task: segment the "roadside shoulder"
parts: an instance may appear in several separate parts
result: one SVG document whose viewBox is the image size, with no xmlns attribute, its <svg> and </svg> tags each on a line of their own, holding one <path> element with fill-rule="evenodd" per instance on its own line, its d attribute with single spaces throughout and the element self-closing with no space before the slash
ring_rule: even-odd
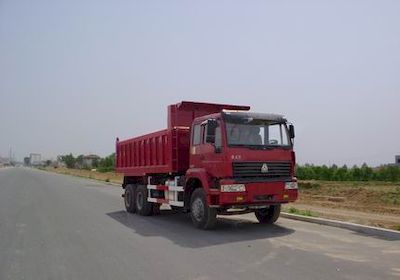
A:
<svg viewBox="0 0 400 280">
<path fill-rule="evenodd" d="M 362 225 L 353 223 L 327 219 L 314 217 L 310 217 L 293 214 L 287 213 L 281 213 L 281 217 L 296 220 L 313 223 L 323 225 L 331 226 L 350 230 L 368 235 L 373 236 L 379 237 L 391 240 L 400 240 L 400 231 L 398 231 L 369 226 Z"/>
</svg>

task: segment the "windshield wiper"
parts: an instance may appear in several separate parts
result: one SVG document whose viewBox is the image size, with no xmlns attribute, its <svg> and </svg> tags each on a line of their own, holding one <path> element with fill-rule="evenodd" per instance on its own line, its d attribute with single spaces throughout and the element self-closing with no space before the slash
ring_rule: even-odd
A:
<svg viewBox="0 0 400 280">
<path fill-rule="evenodd" d="M 253 150 L 271 150 L 275 148 L 276 147 L 261 145 L 249 145 L 248 147 Z"/>
<path fill-rule="evenodd" d="M 239 147 L 244 147 L 254 150 L 270 150 L 275 148 L 274 146 L 260 145 L 244 144 L 234 144 L 230 146 Z"/>
</svg>

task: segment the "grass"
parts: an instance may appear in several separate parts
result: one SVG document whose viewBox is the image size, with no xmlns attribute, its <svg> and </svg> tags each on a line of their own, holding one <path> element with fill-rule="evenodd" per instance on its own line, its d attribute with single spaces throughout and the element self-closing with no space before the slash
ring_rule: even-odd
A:
<svg viewBox="0 0 400 280">
<path fill-rule="evenodd" d="M 318 213 L 308 210 L 301 210 L 294 207 L 290 207 L 288 212 L 292 214 L 300 215 L 303 216 L 314 217 L 318 217 Z"/>
<path fill-rule="evenodd" d="M 54 172 L 62 174 L 71 175 L 79 177 L 81 177 L 93 179 L 109 183 L 112 183 L 121 184 L 123 180 L 123 176 L 114 172 L 100 172 L 83 169 L 70 169 L 62 167 L 56 168 L 50 167 L 46 167 L 48 168 L 42 168 L 45 170 Z"/>
<path fill-rule="evenodd" d="M 382 195 L 381 199 L 385 204 L 394 205 L 400 205 L 400 187 L 395 187 L 397 188 L 392 191 L 390 191 Z"/>
<path fill-rule="evenodd" d="M 299 203 L 308 204 L 318 206 L 327 206 L 337 208 L 337 207 L 372 212 L 377 212 L 381 213 L 385 212 L 394 214 L 395 213 L 400 213 L 400 187 L 396 182 L 396 184 L 388 182 L 350 182 L 318 181 L 300 181 L 299 184 Z M 328 198 L 330 199 L 322 199 L 324 197 Z"/>
</svg>

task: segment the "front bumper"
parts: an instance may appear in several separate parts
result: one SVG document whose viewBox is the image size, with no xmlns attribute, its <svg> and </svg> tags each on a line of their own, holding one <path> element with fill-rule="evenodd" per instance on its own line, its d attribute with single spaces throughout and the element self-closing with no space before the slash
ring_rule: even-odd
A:
<svg viewBox="0 0 400 280">
<path fill-rule="evenodd" d="M 285 186 L 285 182 L 255 182 L 253 183 L 245 183 L 245 191 L 237 192 L 233 192 L 211 191 L 209 197 L 209 204 L 213 206 L 220 206 L 247 205 L 262 205 L 279 204 L 293 202 L 298 198 L 298 188 L 286 189 Z M 231 181 L 221 181 L 221 185 L 230 184 L 235 184 Z"/>
</svg>

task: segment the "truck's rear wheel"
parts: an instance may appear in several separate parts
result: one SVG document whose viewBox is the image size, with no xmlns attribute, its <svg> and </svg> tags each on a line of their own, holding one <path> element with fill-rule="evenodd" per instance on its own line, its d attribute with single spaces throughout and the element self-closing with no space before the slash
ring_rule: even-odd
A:
<svg viewBox="0 0 400 280">
<path fill-rule="evenodd" d="M 139 185 L 136 189 L 135 195 L 135 199 L 136 209 L 137 213 L 143 216 L 148 216 L 152 214 L 153 207 L 152 203 L 147 201 L 148 194 L 147 187 L 143 185 Z"/>
<path fill-rule="evenodd" d="M 212 229 L 215 225 L 217 220 L 216 215 L 217 214 L 216 209 L 208 207 L 205 191 L 201 188 L 198 188 L 193 192 L 191 196 L 190 211 L 192 221 L 195 227 L 203 229 Z"/>
<path fill-rule="evenodd" d="M 259 222 L 259 223 L 264 224 L 272 224 L 276 222 L 279 217 L 281 210 L 281 205 L 272 205 L 266 208 L 255 210 L 255 215 Z"/>
<path fill-rule="evenodd" d="M 134 213 L 136 212 L 135 199 L 135 189 L 133 185 L 126 185 L 125 189 L 124 198 L 125 207 L 127 212 Z"/>
</svg>

